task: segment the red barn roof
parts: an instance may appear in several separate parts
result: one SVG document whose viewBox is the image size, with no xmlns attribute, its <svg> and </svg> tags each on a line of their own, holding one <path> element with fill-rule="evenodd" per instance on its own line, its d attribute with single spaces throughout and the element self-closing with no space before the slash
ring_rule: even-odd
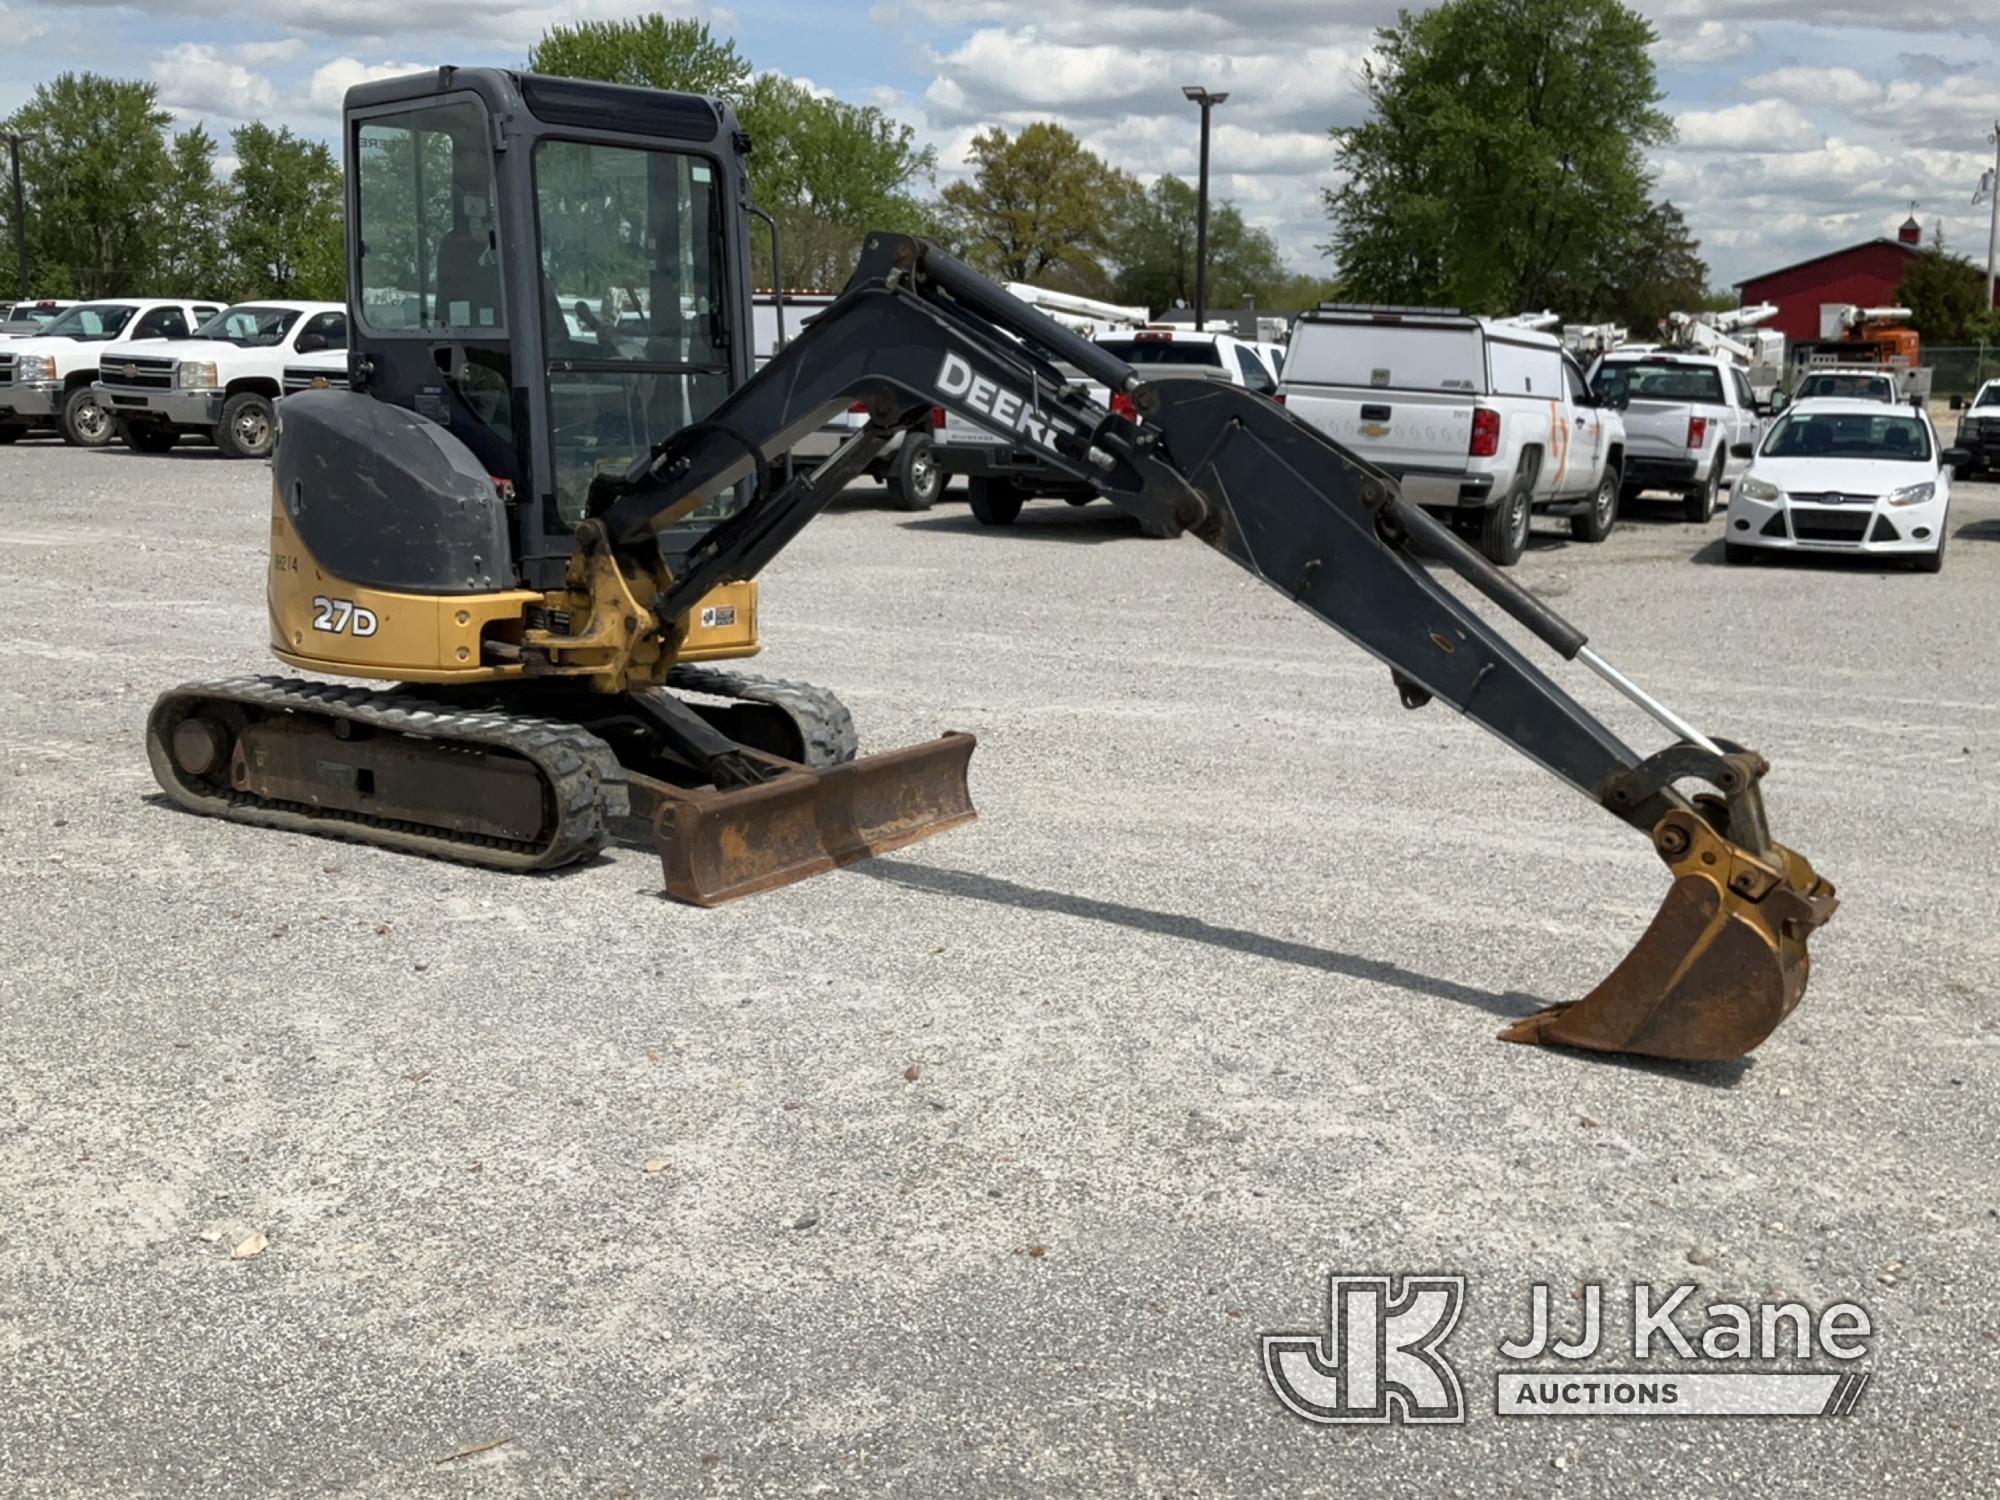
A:
<svg viewBox="0 0 2000 1500">
<path fill-rule="evenodd" d="M 1778 306 L 1779 312 L 1766 326 L 1782 333 L 1789 343 L 1819 339 L 1821 304 L 1888 305 L 1920 248 L 1882 237 L 1821 254 L 1737 283 L 1745 304 L 1768 303 Z"/>
<path fill-rule="evenodd" d="M 1913 258 L 1923 252 L 1920 245 L 1879 237 L 1803 260 L 1736 283 L 1745 304 L 1771 303 L 1780 311 L 1766 326 L 1782 333 L 1789 342 L 1811 342 L 1820 339 L 1820 307 L 1824 304 L 1891 305 Z"/>
</svg>

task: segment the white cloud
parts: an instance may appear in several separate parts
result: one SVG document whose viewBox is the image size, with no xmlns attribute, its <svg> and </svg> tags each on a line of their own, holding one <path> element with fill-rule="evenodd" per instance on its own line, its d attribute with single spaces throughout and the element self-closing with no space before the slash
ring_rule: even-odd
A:
<svg viewBox="0 0 2000 1500">
<path fill-rule="evenodd" d="M 1716 20 L 1704 20 L 1690 28 L 1675 24 L 1665 29 L 1652 49 L 1658 61 L 1672 65 L 1700 64 L 1721 61 L 1740 56 L 1754 49 L 1759 43 L 1758 35 L 1747 28 Z"/>
<path fill-rule="evenodd" d="M 1684 149 L 1747 152 L 1776 152 L 1809 151 L 1824 146 L 1826 138 L 1793 106 L 1779 99 L 1768 99 L 1706 111 L 1692 111 L 1676 117 L 1677 144 Z"/>
<path fill-rule="evenodd" d="M 49 32 L 47 25 L 17 11 L 3 0 L 0 0 L 0 33 L 4 33 L 11 45 L 15 46 L 41 38 Z"/>
<path fill-rule="evenodd" d="M 442 42 L 470 42 L 487 47 L 502 46 L 518 54 L 540 37 L 549 26 L 586 19 L 626 18 L 646 7 L 629 0 L 440 0 L 211 0 L 200 12 L 202 21 L 233 21 L 321 37 L 353 39 L 379 45 L 394 43 L 435 46 Z M 184 25 L 191 14 L 186 0 L 58 0 L 65 9 L 93 8 L 142 11 Z M 673 14 L 713 20 L 719 13 L 710 5 L 696 0 L 671 6 Z"/>
<path fill-rule="evenodd" d="M 150 68 L 163 105 L 184 115 L 210 115 L 243 122 L 270 113 L 277 103 L 277 91 L 269 78 L 239 63 L 226 61 L 213 46 L 193 43 L 175 44 Z"/>
<path fill-rule="evenodd" d="M 359 83 L 424 71 L 425 64 L 395 63 L 366 64 L 354 58 L 343 56 L 320 66 L 312 74 L 306 89 L 306 99 L 312 110 L 320 114 L 339 116 L 347 90 Z"/>
<path fill-rule="evenodd" d="M 306 50 L 306 42 L 296 37 L 282 39 L 246 42 L 229 48 L 230 55 L 238 61 L 251 66 L 263 66 L 296 61 Z"/>
</svg>

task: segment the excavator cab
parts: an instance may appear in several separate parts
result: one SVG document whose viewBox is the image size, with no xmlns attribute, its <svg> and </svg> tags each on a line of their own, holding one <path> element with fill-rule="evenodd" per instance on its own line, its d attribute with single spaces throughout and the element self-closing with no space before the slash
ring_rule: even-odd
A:
<svg viewBox="0 0 2000 1500">
<path fill-rule="evenodd" d="M 1160 534 L 1194 536 L 1377 658 L 1406 709 L 1440 700 L 1644 835 L 1675 877 L 1658 917 L 1623 963 L 1588 996 L 1509 1027 L 1510 1040 L 1685 1059 L 1735 1058 L 1762 1042 L 1804 994 L 1807 938 L 1835 909 L 1834 889 L 1767 827 L 1760 756 L 1698 730 L 1591 651 L 1586 636 L 1401 496 L 1393 479 L 1257 391 L 1140 371 L 1025 304 L 925 239 L 868 232 L 846 289 L 753 374 L 745 143 L 726 107 L 702 98 L 494 71 L 448 69 L 356 87 L 346 105 L 352 388 L 287 396 L 274 463 L 269 596 L 273 651 L 287 664 L 331 677 L 390 680 L 383 690 L 275 676 L 188 684 L 161 695 L 148 719 L 147 750 L 160 785 L 185 808 L 247 824 L 339 837 L 501 869 L 544 870 L 586 858 L 632 824 L 649 824 L 670 895 L 702 905 L 747 895 L 925 838 L 970 819 L 967 734 L 857 759 L 852 720 L 831 694 L 697 663 L 756 650 L 756 577 L 847 483 L 938 408 L 1032 448 L 1064 481 L 1089 486 Z M 1606 680 L 1673 738 L 1642 756 L 1442 581 L 1451 572 L 1546 649 Z M 790 472 L 785 454 L 837 412 L 859 409 L 867 420 L 810 472 Z"/>
<path fill-rule="evenodd" d="M 346 104 L 354 389 L 443 425 L 509 496 L 507 559 L 485 558 L 481 574 L 541 590 L 563 583 L 595 478 L 621 473 L 656 444 L 700 421 L 751 374 L 745 139 L 727 106 L 706 99 L 548 77 L 450 68 L 356 86 Z M 682 655 L 691 660 L 753 653 L 754 584 L 742 583 L 715 604 L 745 630 L 698 640 Z M 735 490 L 684 521 L 664 546 L 679 553 L 742 501 Z"/>
</svg>

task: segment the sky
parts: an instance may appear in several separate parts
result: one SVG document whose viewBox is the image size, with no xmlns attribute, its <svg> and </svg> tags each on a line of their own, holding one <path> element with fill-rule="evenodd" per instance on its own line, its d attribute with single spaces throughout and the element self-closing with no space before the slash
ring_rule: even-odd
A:
<svg viewBox="0 0 2000 1500">
<path fill-rule="evenodd" d="M 13 109 L 42 80 L 69 69 L 152 79 L 165 105 L 220 134 L 252 117 L 332 139 L 344 88 L 357 80 L 446 63 L 517 66 L 549 23 L 663 10 L 707 19 L 754 64 L 891 112 L 937 149 L 940 184 L 963 172 L 965 145 L 984 127 L 1056 118 L 1113 163 L 1141 176 L 1196 171 L 1197 113 L 1180 95 L 1185 83 L 1231 93 L 1213 117 L 1212 190 L 1272 233 L 1295 268 L 1327 271 L 1321 189 L 1337 180 L 1328 128 L 1362 119 L 1361 65 L 1395 0 L 767 0 L 651 6 L 624 0 L 203 0 L 0 0 L 0 113 Z M 1678 140 L 1652 154 L 1660 194 L 1683 207 L 1719 286 L 1877 234 L 1891 234 L 1912 208 L 1927 229 L 1940 220 L 1951 247 L 1984 261 L 1988 214 L 1969 205 L 2000 113 L 2000 12 L 1987 0 L 1635 0 L 1660 35 L 1654 53 Z"/>
</svg>

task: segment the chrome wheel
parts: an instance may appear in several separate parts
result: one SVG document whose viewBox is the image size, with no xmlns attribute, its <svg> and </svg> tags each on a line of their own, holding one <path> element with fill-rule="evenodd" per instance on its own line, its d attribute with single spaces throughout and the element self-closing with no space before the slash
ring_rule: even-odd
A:
<svg viewBox="0 0 2000 1500">
<path fill-rule="evenodd" d="M 254 453 L 261 452 L 269 443 L 271 432 L 271 421 L 268 413 L 257 407 L 246 407 L 236 418 L 233 430 L 238 445 L 246 451 Z"/>
</svg>

